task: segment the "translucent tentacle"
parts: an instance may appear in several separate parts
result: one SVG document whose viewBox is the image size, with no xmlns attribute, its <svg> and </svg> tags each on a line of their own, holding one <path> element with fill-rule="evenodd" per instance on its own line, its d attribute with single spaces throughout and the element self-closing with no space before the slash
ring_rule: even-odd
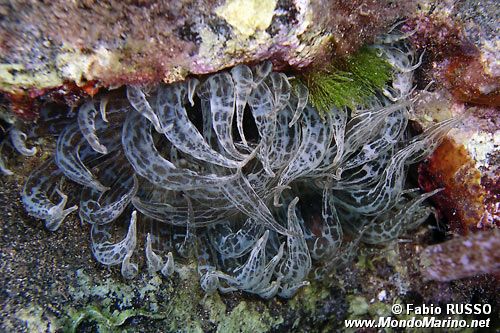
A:
<svg viewBox="0 0 500 333">
<path fill-rule="evenodd" d="M 219 253 L 225 257 L 236 258 L 243 255 L 253 246 L 260 236 L 262 234 L 263 228 L 262 224 L 256 223 L 253 219 L 249 218 L 242 227 L 234 234 L 227 224 L 215 226 L 212 230 L 215 235 L 213 237 L 213 245 Z"/>
<path fill-rule="evenodd" d="M 308 282 L 304 280 L 307 276 L 311 268 L 311 257 L 302 230 L 300 226 L 301 222 L 297 216 L 295 209 L 299 198 L 295 198 L 289 205 L 287 214 L 288 220 L 289 235 L 287 237 L 287 252 L 284 259 L 279 268 L 279 273 L 282 277 L 282 285 L 278 295 L 286 298 L 290 297 L 301 287 L 308 284 Z"/>
<path fill-rule="evenodd" d="M 80 149 L 86 141 L 80 132 L 77 124 L 67 125 L 57 140 L 56 148 L 55 161 L 66 177 L 82 185 L 91 187 L 102 192 L 109 189 L 102 184 L 97 179 L 84 164 L 80 158 Z"/>
<path fill-rule="evenodd" d="M 176 249 L 179 254 L 187 259 L 190 255 L 194 247 L 195 241 L 194 229 L 192 229 L 194 226 L 194 213 L 191 200 L 188 196 L 185 196 L 188 206 L 187 222 L 186 226 L 185 235 L 183 240 L 180 244 L 176 244 Z"/>
<path fill-rule="evenodd" d="M 269 75 L 266 81 L 274 96 L 274 104 L 275 110 L 274 112 L 278 113 L 282 111 L 285 107 L 289 105 L 289 102 L 291 94 L 291 86 L 286 75 L 282 73 L 273 72 L 269 74 Z"/>
<path fill-rule="evenodd" d="M 122 276 L 126 279 L 132 279 L 136 277 L 138 273 L 138 265 L 134 263 L 130 262 L 131 257 L 133 253 L 133 249 L 131 249 L 125 256 L 122 262 L 121 267 L 121 272 Z"/>
<path fill-rule="evenodd" d="M 160 256 L 155 253 L 152 248 L 151 236 L 149 232 L 147 235 L 145 254 L 146 253 L 147 266 L 149 271 L 153 273 L 155 273 L 159 271 L 163 268 L 164 264 L 163 261 Z"/>
<path fill-rule="evenodd" d="M 255 293 L 264 298 L 268 298 L 272 297 L 277 294 L 281 285 L 282 276 L 278 276 L 276 280 L 271 282 L 270 281 L 275 272 L 277 266 L 281 260 L 284 254 L 284 249 L 285 243 L 282 243 L 279 248 L 277 254 L 269 261 L 260 277 L 260 281 L 252 288 L 252 292 Z"/>
<path fill-rule="evenodd" d="M 371 215 L 383 212 L 391 208 L 398 200 L 402 192 L 405 179 L 405 161 L 411 152 L 410 149 L 405 148 L 395 154 L 392 158 L 389 164 L 384 171 L 380 179 L 375 186 L 368 188 L 362 188 L 348 189 L 344 191 L 345 195 L 341 195 L 338 202 L 346 208 L 351 209 L 361 214 Z"/>
<path fill-rule="evenodd" d="M 275 138 L 272 146 L 270 150 L 270 156 L 269 156 L 271 168 L 274 170 L 279 170 L 285 167 L 295 155 L 300 144 L 299 135 L 299 126 L 293 126 L 291 129 L 288 125 L 292 115 L 289 108 L 277 114 L 276 119 L 276 123 Z"/>
<path fill-rule="evenodd" d="M 304 124 L 302 128 L 302 132 L 301 143 L 295 155 L 281 175 L 278 184 L 278 189 L 288 186 L 292 181 L 310 172 L 320 164 L 326 153 L 326 149 L 330 143 L 333 135 L 332 124 L 332 118 L 328 113 L 326 123 L 323 123 L 315 110 L 307 107 L 307 111 L 303 115 Z M 275 203 L 281 192 L 279 189 L 275 194 Z"/>
<path fill-rule="evenodd" d="M 12 171 L 5 166 L 5 162 L 0 152 L 0 171 L 2 174 L 7 176 L 15 174 Z"/>
<path fill-rule="evenodd" d="M 80 131 L 83 136 L 94 150 L 102 154 L 107 154 L 108 150 L 99 140 L 96 133 L 96 123 L 95 119 L 97 115 L 98 111 L 95 107 L 94 102 L 90 101 L 81 106 L 79 110 L 77 119 Z"/>
<path fill-rule="evenodd" d="M 234 84 L 234 89 L 235 101 L 237 124 L 237 129 L 241 139 L 242 143 L 246 146 L 248 146 L 245 136 L 243 124 L 244 112 L 245 107 L 254 82 L 253 81 L 253 74 L 251 70 L 248 66 L 244 65 L 238 65 L 231 70 L 231 74 Z"/>
<path fill-rule="evenodd" d="M 273 97 L 271 91 L 265 82 L 262 82 L 253 89 L 249 97 L 248 102 L 259 133 L 260 139 L 258 156 L 262 163 L 265 171 L 271 177 L 276 176 L 270 166 L 270 161 L 269 156 L 275 134 L 276 126 L 276 115 Z"/>
<path fill-rule="evenodd" d="M 443 190 L 441 189 L 436 189 L 436 190 L 417 196 L 403 205 L 394 212 L 383 214 L 373 219 L 366 227 L 362 237 L 363 242 L 371 244 L 380 244 L 395 239 L 400 236 L 402 232 L 414 228 L 424 221 L 432 212 L 432 208 L 422 206 L 422 202 L 428 198 Z"/>
<path fill-rule="evenodd" d="M 199 85 L 200 81 L 194 78 L 187 80 L 187 88 L 188 92 L 187 93 L 189 103 L 190 101 L 191 106 L 194 106 L 194 95 L 196 91 L 197 86 Z"/>
<path fill-rule="evenodd" d="M 253 218 L 257 223 L 261 223 L 279 233 L 284 235 L 289 234 L 287 230 L 275 220 L 269 209 L 261 199 L 255 192 L 244 175 L 240 175 L 236 180 L 221 187 L 222 190 L 227 199 L 240 211 L 246 215 Z"/>
<path fill-rule="evenodd" d="M 360 152 L 346 162 L 342 167 L 343 171 L 351 169 L 362 165 L 379 157 L 383 153 L 385 152 L 396 144 L 407 124 L 408 120 L 407 113 L 404 109 L 391 114 L 387 118 L 385 123 L 381 130 L 379 137 L 374 140 L 363 145 Z"/>
<path fill-rule="evenodd" d="M 117 265 L 123 262 L 127 255 L 131 256 L 136 244 L 136 230 L 137 214 L 135 210 L 131 216 L 130 222 L 127 233 L 124 239 L 119 242 L 114 244 L 109 241 L 111 236 L 109 232 L 110 228 L 109 224 L 105 225 L 93 224 L 91 230 L 91 236 L 92 244 L 91 248 L 95 258 L 101 263 L 108 266 Z M 125 265 L 128 270 L 128 265 Z"/>
<path fill-rule="evenodd" d="M 88 189 L 87 195 L 91 198 L 80 201 L 80 215 L 81 219 L 89 223 L 105 224 L 116 220 L 122 213 L 128 205 L 137 191 L 139 186 L 136 176 L 134 175 L 121 183 L 114 186 L 108 191 L 102 194 L 92 189 Z"/>
<path fill-rule="evenodd" d="M 289 126 L 290 127 L 294 126 L 295 124 L 299 119 L 303 111 L 307 104 L 309 95 L 309 92 L 306 86 L 300 83 L 294 85 L 294 91 L 297 98 L 297 103 L 295 107 L 295 109 L 292 120 L 290 121 Z"/>
<path fill-rule="evenodd" d="M 442 141 L 445 135 L 455 126 L 463 119 L 460 117 L 445 120 L 430 127 L 421 134 L 417 136 L 411 140 L 410 145 L 417 145 L 418 147 L 411 155 L 405 163 L 410 164 L 416 163 L 424 159 L 425 157 L 430 155 L 439 145 Z"/>
<path fill-rule="evenodd" d="M 28 148 L 26 146 L 26 142 L 25 142 L 27 138 L 26 134 L 21 131 L 20 130 L 13 127 L 12 127 L 9 132 L 10 139 L 13 147 L 22 155 L 25 156 L 33 156 L 37 153 L 37 149 L 36 147 Z"/>
<path fill-rule="evenodd" d="M 105 96 L 100 99 L 99 108 L 100 114 L 103 121 L 108 122 L 107 116 L 106 113 L 107 103 L 108 105 L 109 100 L 108 96 Z"/>
<path fill-rule="evenodd" d="M 34 217 L 44 220 L 46 228 L 51 231 L 57 230 L 66 216 L 77 209 L 77 205 L 69 208 L 65 209 L 68 197 L 57 188 L 56 191 L 62 199 L 58 204 L 54 204 L 50 198 L 48 193 L 55 181 L 61 177 L 61 172 L 57 169 L 52 160 L 50 160 L 42 164 L 42 166 L 30 174 L 25 184 L 21 197 L 24 206 L 28 214 Z"/>
<path fill-rule="evenodd" d="M 260 276 L 264 271 L 266 263 L 266 258 L 265 247 L 269 235 L 269 231 L 266 231 L 262 237 L 257 242 L 253 248 L 246 263 L 235 270 L 236 276 L 233 277 L 226 274 L 218 274 L 219 278 L 224 279 L 231 287 L 249 291 L 253 289 L 254 286 L 260 282 Z"/>
<path fill-rule="evenodd" d="M 210 96 L 210 102 L 213 128 L 220 144 L 226 153 L 233 158 L 239 160 L 243 160 L 247 157 L 239 152 L 235 147 L 232 134 L 232 127 L 234 112 L 235 111 L 234 86 L 232 79 L 229 73 L 222 73 L 211 76 L 205 83 L 209 86 Z"/>
<path fill-rule="evenodd" d="M 175 84 L 168 87 L 160 88 L 158 95 L 158 112 L 161 125 L 164 130 L 163 133 L 172 144 L 178 149 L 196 158 L 228 168 L 236 168 L 240 166 L 238 162 L 227 158 L 211 148 L 188 117 L 183 103 L 186 92 L 185 84 Z M 215 122 L 213 124 L 215 129 Z"/>
<path fill-rule="evenodd" d="M 149 124 L 141 118 L 139 114 L 130 112 L 123 126 L 122 138 L 123 148 L 126 156 L 136 172 L 143 177 L 147 179 L 152 183 L 166 189 L 185 191 L 191 189 L 219 186 L 235 178 L 234 176 L 200 175 L 193 171 L 186 169 L 178 169 L 169 161 L 163 158 L 157 150 L 154 144 Z"/>
<path fill-rule="evenodd" d="M 322 205 L 322 223 L 319 235 L 316 235 L 306 229 L 305 231 L 307 243 L 312 243 L 309 247 L 311 256 L 313 259 L 318 260 L 329 259 L 334 255 L 341 246 L 343 235 L 341 224 L 334 205 L 334 200 L 331 192 L 326 187 L 323 192 Z"/>
<path fill-rule="evenodd" d="M 130 103 L 134 108 L 138 112 L 152 123 L 156 131 L 162 133 L 165 129 L 160 124 L 160 122 L 156 114 L 152 108 L 150 104 L 146 98 L 146 96 L 142 90 L 139 86 L 129 85 L 127 88 L 127 97 Z"/>
<path fill-rule="evenodd" d="M 269 61 L 265 61 L 262 63 L 257 65 L 252 68 L 254 83 L 255 86 L 260 84 L 272 71 L 272 63 Z"/>
<path fill-rule="evenodd" d="M 172 252 L 168 252 L 167 254 L 167 258 L 165 263 L 161 269 L 161 273 L 164 277 L 168 277 L 172 275 L 174 273 L 175 269 L 175 265 L 173 256 Z"/>
</svg>

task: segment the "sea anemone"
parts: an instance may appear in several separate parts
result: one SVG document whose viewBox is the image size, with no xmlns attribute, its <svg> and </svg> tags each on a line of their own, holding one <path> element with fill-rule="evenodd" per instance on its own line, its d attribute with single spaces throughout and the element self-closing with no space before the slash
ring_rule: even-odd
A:
<svg viewBox="0 0 500 333">
<path fill-rule="evenodd" d="M 137 274 L 139 266 L 131 261 L 139 243 L 144 242 L 148 270 L 171 277 L 182 258 L 196 258 L 202 288 L 207 292 L 240 290 L 268 298 L 278 295 L 287 298 L 307 283 L 308 274 L 315 267 L 316 277 L 346 264 L 355 254 L 359 241 L 374 244 L 386 242 L 417 226 L 434 211 L 422 203 L 437 191 L 419 195 L 415 189 L 406 188 L 406 176 L 409 165 L 420 161 L 435 149 L 443 135 L 453 126 L 455 120 L 445 121 L 412 138 L 407 130 L 408 118 L 412 110 L 411 89 L 416 60 L 414 51 L 398 38 L 391 39 L 370 48 L 392 67 L 392 81 L 382 89 L 364 95 L 364 103 L 354 98 L 345 108 L 335 104 L 321 115 L 309 101 L 308 89 L 284 73 L 273 72 L 271 62 L 265 62 L 255 66 L 242 65 L 206 77 L 168 85 L 148 86 L 128 85 L 125 93 L 113 92 L 88 101 L 80 107 L 75 118 L 64 119 L 66 126 L 57 136 L 56 153 L 29 176 L 22 194 L 22 201 L 29 214 L 44 221 L 48 230 L 56 230 L 68 214 L 78 209 L 81 221 L 91 224 L 91 247 L 96 260 L 105 265 L 120 265 L 123 276 L 129 279 Z M 63 178 L 83 186 L 79 204 L 67 208 L 69 199 L 61 188 Z"/>
</svg>

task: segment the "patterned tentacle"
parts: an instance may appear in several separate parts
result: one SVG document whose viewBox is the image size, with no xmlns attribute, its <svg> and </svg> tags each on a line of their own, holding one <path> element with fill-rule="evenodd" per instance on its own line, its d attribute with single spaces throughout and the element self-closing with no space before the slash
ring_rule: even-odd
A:
<svg viewBox="0 0 500 333">
<path fill-rule="evenodd" d="M 48 230 L 53 231 L 57 230 L 67 215 L 79 208 L 76 205 L 69 208 L 65 209 L 68 198 L 62 191 L 56 188 L 56 192 L 60 196 L 61 200 L 58 204 L 53 203 L 49 193 L 53 186 L 54 182 L 61 178 L 61 173 L 51 159 L 44 163 L 35 171 L 31 173 L 26 182 L 21 197 L 23 204 L 28 214 L 34 217 L 41 219 L 45 221 L 45 226 Z"/>
<path fill-rule="evenodd" d="M 129 101 L 133 108 L 147 119 L 152 123 L 156 131 L 160 133 L 167 129 L 161 127 L 158 117 L 151 106 L 147 99 L 145 94 L 139 86 L 129 85 L 127 88 L 127 97 Z"/>
<path fill-rule="evenodd" d="M 86 142 L 79 129 L 77 124 L 67 125 L 57 140 L 56 148 L 55 161 L 58 167 L 61 169 L 65 176 L 79 184 L 92 187 L 98 191 L 103 192 L 109 189 L 100 182 L 83 163 L 81 156 L 87 154 L 81 154 L 80 150 Z"/>
<path fill-rule="evenodd" d="M 263 228 L 262 224 L 256 223 L 253 219 L 249 218 L 239 230 L 234 234 L 228 224 L 220 224 L 213 227 L 213 231 L 212 242 L 215 248 L 222 256 L 230 258 L 236 258 L 245 254 L 255 243 L 263 232 Z"/>
<path fill-rule="evenodd" d="M 296 205 L 299 199 L 300 198 L 296 198 L 289 203 L 287 215 L 288 219 L 289 234 L 287 237 L 287 250 L 284 260 L 279 267 L 279 273 L 282 277 L 280 290 L 278 294 L 280 297 L 288 298 L 294 295 L 299 288 L 310 283 L 304 280 L 307 276 L 311 268 L 311 257 L 300 225 L 305 223 L 300 221 L 296 213 Z"/>
<path fill-rule="evenodd" d="M 213 129 L 222 148 L 231 158 L 238 160 L 243 160 L 247 158 L 247 156 L 239 152 L 236 148 L 234 144 L 232 133 L 233 120 L 235 108 L 235 94 L 234 85 L 230 74 L 225 72 L 211 76 L 205 83 L 208 85 L 210 93 L 210 103 Z"/>
<path fill-rule="evenodd" d="M 91 147 L 96 151 L 102 154 L 107 154 L 108 152 L 107 148 L 102 144 L 97 136 L 96 131 L 96 115 L 99 113 L 95 107 L 94 102 L 90 101 L 81 106 L 79 110 L 77 119 L 80 131 Z"/>
<path fill-rule="evenodd" d="M 137 220 L 137 214 L 135 210 L 131 216 L 131 217 L 127 233 L 124 239 L 116 243 L 111 243 L 111 233 L 110 235 L 111 228 L 109 224 L 102 225 L 98 224 L 93 224 L 91 229 L 92 251 L 95 258 L 101 263 L 108 266 L 121 264 L 127 257 L 130 258 L 131 252 L 135 249 L 136 243 L 136 234 L 137 230 L 136 226 Z"/>
<path fill-rule="evenodd" d="M 241 139 L 243 145 L 248 146 L 248 143 L 245 136 L 243 123 L 244 115 L 244 110 L 250 93 L 254 84 L 253 79 L 253 74 L 251 70 L 248 66 L 244 65 L 238 65 L 231 70 L 231 74 L 234 84 L 234 93 L 237 123 L 237 129 Z"/>
<path fill-rule="evenodd" d="M 151 133 L 151 128 L 147 121 L 137 113 L 129 113 L 127 118 L 123 127 L 122 138 L 123 148 L 127 158 L 137 173 L 152 183 L 165 189 L 182 191 L 199 188 L 219 186 L 235 178 L 234 176 L 200 175 L 193 171 L 186 169 L 178 169 L 169 161 L 162 157 L 156 148 Z"/>
<path fill-rule="evenodd" d="M 34 156 L 37 151 L 37 147 L 27 148 L 26 143 L 27 135 L 18 129 L 13 127 L 9 130 L 9 134 L 12 145 L 17 152 L 24 156 Z"/>
<path fill-rule="evenodd" d="M 230 168 L 236 168 L 240 166 L 238 162 L 227 158 L 211 148 L 193 124 L 189 119 L 184 105 L 184 101 L 186 93 L 186 87 L 184 83 L 179 83 L 166 87 L 160 88 L 158 92 L 158 102 L 157 100 L 159 118 L 163 129 L 163 133 L 167 138 L 177 149 L 198 159 L 225 167 Z M 212 120 L 212 124 L 215 125 Z"/>
</svg>

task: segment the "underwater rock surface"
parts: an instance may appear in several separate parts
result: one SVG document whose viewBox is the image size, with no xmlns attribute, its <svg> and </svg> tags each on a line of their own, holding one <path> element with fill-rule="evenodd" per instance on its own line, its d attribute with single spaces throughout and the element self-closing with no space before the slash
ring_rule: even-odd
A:
<svg viewBox="0 0 500 333">
<path fill-rule="evenodd" d="M 495 1 L 460 1 L 424 2 L 414 17 L 406 21 L 402 29 L 413 33 L 409 38 L 416 49 L 425 50 L 423 65 L 417 70 L 416 79 L 419 89 L 431 84 L 430 91 L 419 91 L 420 97 L 415 108 L 415 120 L 421 128 L 425 128 L 434 121 L 454 117 L 463 117 L 463 120 L 429 159 L 419 167 L 419 185 L 427 191 L 439 188 L 445 189 L 432 198 L 441 216 L 448 221 L 451 232 L 464 235 L 472 231 L 487 230 L 500 227 L 500 181 L 500 161 L 499 157 L 500 145 L 500 73 L 498 69 L 500 50 L 500 37 L 498 33 L 498 22 L 500 18 L 500 12 Z"/>
<path fill-rule="evenodd" d="M 98 87 L 116 87 L 124 84 L 170 82 L 183 80 L 187 75 L 210 73 L 242 63 L 255 63 L 269 59 L 279 68 L 301 68 L 320 58 L 328 56 L 333 49 L 336 56 L 344 56 L 355 51 L 365 43 L 372 43 L 375 36 L 381 33 L 398 18 L 411 13 L 416 4 L 412 1 L 373 1 L 363 0 L 351 2 L 316 0 L 307 1 L 297 0 L 246 1 L 236 0 L 213 1 L 189 0 L 171 2 L 147 1 L 132 2 L 112 1 L 99 2 L 89 1 L 78 2 L 56 1 L 45 3 L 20 0 L 0 5 L 0 12 L 4 19 L 0 21 L 0 91 L 9 92 L 15 112 L 28 118 L 36 117 L 38 105 L 32 105 L 36 97 L 51 99 L 58 94 L 69 100 L 82 95 L 93 95 Z"/>
<path fill-rule="evenodd" d="M 5 92 L 30 87 L 40 89 L 60 86 L 65 81 L 73 81 L 79 85 L 96 79 L 103 87 L 127 83 L 150 83 L 162 80 L 168 82 L 181 80 L 188 74 L 205 74 L 245 62 L 256 62 L 272 58 L 282 65 L 301 67 L 309 64 L 330 42 L 337 44 L 337 54 L 351 52 L 364 43 L 370 41 L 397 18 L 409 12 L 412 5 L 404 3 L 361 1 L 347 5 L 340 1 L 265 1 L 255 0 L 244 2 L 239 0 L 217 1 L 188 0 L 162 3 L 154 1 L 129 2 L 125 3 L 118 1 L 69 3 L 65 1 L 53 1 L 49 5 L 35 2 L 15 1 L 0 6 L 4 19 L 0 24 L 2 74 L 0 85 Z M 345 39 L 344 34 L 359 37 Z M 324 15 L 329 11 L 334 15 Z"/>
<path fill-rule="evenodd" d="M 53 233 L 26 213 L 19 197 L 30 173 L 50 157 L 57 144 L 48 134 L 60 131 L 55 117 L 42 132 L 31 133 L 29 127 L 11 128 L 0 157 L 0 171 L 11 176 L 0 176 L 0 232 L 0 330 L 7 332 L 59 331 L 100 332 L 113 331 L 268 332 L 332 331 L 343 328 L 343 319 L 375 319 L 382 315 L 391 315 L 391 303 L 410 303 L 483 302 L 498 310 L 500 290 L 494 276 L 477 274 L 494 272 L 499 266 L 484 243 L 468 246 L 475 241 L 498 244 L 498 233 L 478 234 L 423 248 L 450 236 L 432 226 L 423 227 L 381 245 L 361 245 L 351 263 L 325 275 L 320 282 L 308 276 L 309 285 L 303 285 L 292 299 L 273 298 L 267 301 L 240 291 L 207 294 L 200 285 L 196 263 L 181 258 L 172 265 L 168 254 L 157 250 L 153 238 L 144 236 L 134 245 L 141 249 L 141 255 L 127 255 L 121 268 L 106 269 L 96 261 L 89 245 L 90 223 L 83 223 L 73 214 L 49 221 L 46 227 L 59 230 Z M 35 2 L 13 1 L 0 6 L 4 21 L 0 21 L 1 56 L 0 75 L 2 90 L 16 93 L 0 100 L 0 115 L 10 123 L 10 111 L 23 116 L 35 116 L 46 101 L 55 101 L 68 106 L 80 106 L 85 99 L 96 94 L 102 85 L 179 80 L 190 72 L 203 73 L 244 61 L 254 61 L 270 57 L 280 66 L 302 67 L 321 57 L 326 45 L 337 54 L 350 53 L 399 16 L 412 10 L 404 4 L 386 10 L 384 2 L 361 1 L 346 5 L 341 2 L 303 1 L 252 2 L 248 17 L 235 16 L 234 8 L 240 1 L 212 2 L 183 1 L 161 8 L 154 2 L 142 1 L 124 4 L 86 1 L 81 3 L 53 2 L 49 5 Z M 478 112 L 469 111 L 459 126 L 428 161 L 420 166 L 420 185 L 428 191 L 445 188 L 434 196 L 437 207 L 455 233 L 498 226 L 498 110 L 475 104 Z M 451 87 L 438 80 L 436 108 L 416 104 L 414 118 L 421 127 L 459 114 L 470 106 L 461 104 L 447 92 L 442 94 L 438 89 Z M 494 13 L 486 1 L 484 19 L 467 31 L 468 36 L 479 30 L 477 45 L 490 46 L 493 35 L 482 33 L 477 27 L 487 27 Z M 186 24 L 185 17 L 200 4 L 210 9 L 203 13 L 210 31 L 197 35 L 199 24 Z M 92 130 L 80 132 L 96 152 L 107 152 L 106 137 L 96 139 Z M 79 204 L 75 197 L 81 190 L 69 181 L 61 185 L 68 194 L 67 210 Z M 475 7 L 471 1 L 462 1 L 455 8 L 464 8 L 463 17 L 475 19 L 484 7 Z M 458 268 L 439 272 L 437 280 L 461 280 L 450 282 L 424 281 L 431 275 L 428 270 L 440 271 L 442 263 L 451 263 Z M 134 178 L 129 178 L 125 192 L 115 191 L 110 198 L 131 196 L 135 190 Z M 123 9 L 125 13 L 110 30 L 102 28 Z M 440 16 L 455 2 L 447 1 L 433 12 Z M 99 116 L 100 106 L 97 102 L 94 109 L 88 108 L 82 114 Z M 472 260 L 470 266 L 460 267 L 459 253 Z M 318 219 L 313 216 L 312 236 L 320 234 Z M 64 197 L 56 191 L 52 194 L 59 209 Z M 418 90 L 426 85 L 421 71 L 417 76 Z M 79 120 L 83 128 L 93 128 L 89 118 Z M 66 28 L 68 39 L 61 42 L 61 26 Z M 494 65 L 492 52 L 485 53 L 491 57 L 481 65 Z M 487 269 L 471 269 L 485 260 Z M 472 94 L 458 100 L 477 102 Z M 119 228 L 125 232 L 130 213 Z M 424 54 L 422 70 L 430 63 Z M 179 10 L 179 17 L 163 14 Z M 422 14 L 427 16 L 428 7 L 421 5 Z M 438 42 L 434 50 L 448 49 Z M 202 54 L 205 60 L 190 63 Z M 445 108 L 445 116 L 435 110 Z M 87 29 L 88 22 L 98 29 Z M 449 165 L 446 156 L 454 156 Z M 487 106 L 496 100 L 488 98 Z"/>
</svg>

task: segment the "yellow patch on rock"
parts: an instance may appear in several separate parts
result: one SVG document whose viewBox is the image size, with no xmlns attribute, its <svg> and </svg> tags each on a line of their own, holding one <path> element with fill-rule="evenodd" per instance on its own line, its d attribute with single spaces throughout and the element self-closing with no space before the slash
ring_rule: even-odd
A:
<svg viewBox="0 0 500 333">
<path fill-rule="evenodd" d="M 274 12 L 276 6 L 277 0 L 228 0 L 225 4 L 217 8 L 215 11 L 217 15 L 223 18 L 240 34 L 246 37 L 253 35 L 258 30 L 265 30 L 271 23 Z"/>
<path fill-rule="evenodd" d="M 0 89 L 8 92 L 15 93 L 21 88 L 36 88 L 55 87 L 61 85 L 63 82 L 56 71 L 52 68 L 27 69 L 21 64 L 8 64 L 0 63 Z"/>
<path fill-rule="evenodd" d="M 96 79 L 100 79 L 103 75 L 104 72 L 114 71 L 117 72 L 124 70 L 120 65 L 117 54 L 114 53 L 104 48 L 100 48 L 89 54 L 85 54 L 77 50 L 69 49 L 65 52 L 59 54 L 56 59 L 57 66 L 63 75 L 65 79 L 73 81 L 78 85 L 83 81 Z"/>
</svg>

